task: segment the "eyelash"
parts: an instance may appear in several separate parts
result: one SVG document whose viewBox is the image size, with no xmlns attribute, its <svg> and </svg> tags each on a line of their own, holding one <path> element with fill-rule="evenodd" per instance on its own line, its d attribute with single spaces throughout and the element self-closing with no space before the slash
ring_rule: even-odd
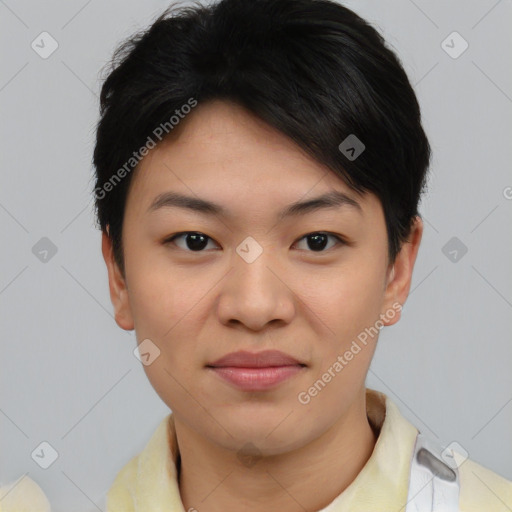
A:
<svg viewBox="0 0 512 512">
<path fill-rule="evenodd" d="M 348 242 L 340 236 L 333 233 L 322 231 L 317 231 L 308 233 L 299 238 L 294 244 L 308 237 L 308 236 L 320 234 L 329 236 L 336 239 L 338 241 L 338 245 L 348 245 Z M 185 232 L 180 232 L 170 236 L 163 241 L 163 244 L 166 245 L 174 241 L 175 239 L 185 235 L 192 234 L 202 235 L 203 236 L 210 240 L 214 240 L 208 236 L 203 233 L 194 231 L 187 231 Z M 337 246 L 334 246 L 326 250 L 318 251 L 305 251 L 319 254 L 326 253 L 331 250 Z M 185 252 L 196 253 L 207 252 L 203 250 L 199 251 L 194 251 L 183 249 Z"/>
</svg>

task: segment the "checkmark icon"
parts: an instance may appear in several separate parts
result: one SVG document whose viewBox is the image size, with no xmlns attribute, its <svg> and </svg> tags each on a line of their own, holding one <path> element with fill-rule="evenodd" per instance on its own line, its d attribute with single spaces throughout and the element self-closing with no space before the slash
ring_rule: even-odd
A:
<svg viewBox="0 0 512 512">
<path fill-rule="evenodd" d="M 262 253 L 263 249 L 259 243 L 252 237 L 248 236 L 237 246 L 236 251 L 247 263 L 251 263 L 255 261 Z"/>
<path fill-rule="evenodd" d="M 47 441 L 43 441 L 31 452 L 31 457 L 36 463 L 40 468 L 45 469 L 49 468 L 57 459 L 59 455 L 55 448 Z"/>
<path fill-rule="evenodd" d="M 52 37 L 52 35 L 45 31 L 43 31 L 32 41 L 31 46 L 34 51 L 43 59 L 49 58 L 57 49 L 59 45 L 55 38 Z"/>
<path fill-rule="evenodd" d="M 459 32 L 453 30 L 441 43 L 441 47 L 445 53 L 453 59 L 457 59 L 466 51 L 469 46 L 469 44 Z"/>
</svg>

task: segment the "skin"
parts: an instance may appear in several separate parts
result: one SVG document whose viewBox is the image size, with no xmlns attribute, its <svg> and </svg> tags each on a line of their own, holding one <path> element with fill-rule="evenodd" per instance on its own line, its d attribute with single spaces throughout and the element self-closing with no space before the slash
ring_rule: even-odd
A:
<svg viewBox="0 0 512 512">
<path fill-rule="evenodd" d="M 395 305 L 405 303 L 423 230 L 422 220 L 417 217 L 408 242 L 404 244 L 393 265 L 388 262 L 385 220 L 380 200 L 373 194 L 356 195 L 337 175 L 304 153 L 295 143 L 234 103 L 215 101 L 197 105 L 173 133 L 141 161 L 131 184 L 126 205 L 123 233 L 125 277 L 114 261 L 110 239 L 103 233 L 102 251 L 108 269 L 109 287 L 117 324 L 125 330 L 135 329 L 138 342 L 149 338 L 162 353 L 144 369 L 154 389 L 173 412 L 181 460 L 180 493 L 186 510 L 193 507 L 202 512 L 233 510 L 298 512 L 321 510 L 349 486 L 371 456 L 376 440 L 366 415 L 365 380 L 379 336 L 371 337 L 361 351 L 307 404 L 299 403 L 298 394 L 309 389 L 349 348 L 358 335 L 384 315 L 383 325 L 393 325 L 401 316 Z M 247 392 L 230 385 L 204 366 L 237 349 L 257 352 L 267 349 L 279 349 L 307 365 L 301 372 L 269 391 Z M 288 204 L 336 189 L 358 200 L 363 212 L 346 206 L 322 210 L 278 221 L 275 215 Z M 165 191 L 174 191 L 218 202 L 232 213 L 230 217 L 208 216 L 175 207 L 146 212 L 156 196 Z M 185 235 L 167 244 L 163 240 L 181 231 L 195 231 L 207 235 L 208 245 L 200 252 L 190 250 Z M 264 251 L 253 263 L 247 263 L 235 250 L 248 235 L 254 238 Z M 324 251 L 316 251 L 305 235 L 320 232 L 334 233 L 346 239 L 346 245 L 329 236 Z M 254 446 L 255 457 L 250 464 L 239 456 L 251 451 L 246 446 Z"/>
</svg>

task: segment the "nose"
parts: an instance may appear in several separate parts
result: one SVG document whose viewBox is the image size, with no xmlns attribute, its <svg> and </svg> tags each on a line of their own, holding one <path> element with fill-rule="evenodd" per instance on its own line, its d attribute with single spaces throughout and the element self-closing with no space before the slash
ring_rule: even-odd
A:
<svg viewBox="0 0 512 512">
<path fill-rule="evenodd" d="M 224 279 L 218 302 L 218 315 L 221 322 L 226 325 L 233 324 L 241 324 L 254 331 L 263 330 L 268 323 L 290 323 L 295 313 L 295 295 L 287 281 L 285 273 L 277 264 L 270 250 L 263 250 L 259 256 L 252 261 L 236 254 L 233 260 L 233 267 Z"/>
</svg>

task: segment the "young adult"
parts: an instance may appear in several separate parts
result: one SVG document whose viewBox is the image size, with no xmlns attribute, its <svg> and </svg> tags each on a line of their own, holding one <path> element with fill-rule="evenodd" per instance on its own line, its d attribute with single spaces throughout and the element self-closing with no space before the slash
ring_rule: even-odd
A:
<svg viewBox="0 0 512 512">
<path fill-rule="evenodd" d="M 398 58 L 375 29 L 349 9 L 329 0 L 222 0 L 216 4 L 167 9 L 150 27 L 120 45 L 101 91 L 101 112 L 94 154 L 96 206 L 116 323 L 125 330 L 135 330 L 142 362 L 152 386 L 172 412 L 164 418 L 142 452 L 132 458 L 119 473 L 108 493 L 107 512 L 149 511 L 341 511 L 512 510 L 512 483 L 464 456 L 460 451 L 436 445 L 403 417 L 392 400 L 383 393 L 366 388 L 365 381 L 381 328 L 397 323 L 408 294 L 423 227 L 418 206 L 426 182 L 430 152 L 415 94 Z"/>
</svg>

